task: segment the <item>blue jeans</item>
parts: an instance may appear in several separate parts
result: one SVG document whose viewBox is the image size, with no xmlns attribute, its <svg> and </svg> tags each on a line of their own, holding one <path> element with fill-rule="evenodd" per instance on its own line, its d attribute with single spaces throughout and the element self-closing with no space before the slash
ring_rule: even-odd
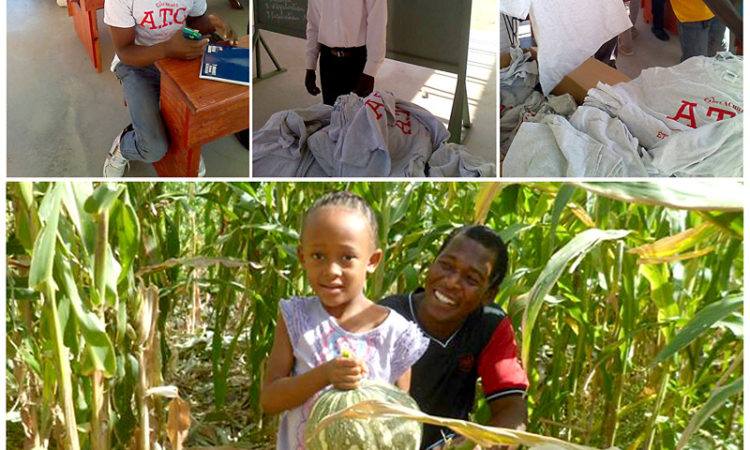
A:
<svg viewBox="0 0 750 450">
<path fill-rule="evenodd" d="M 723 41 L 726 27 L 717 17 L 705 21 L 691 22 L 678 22 L 678 26 L 679 36 L 682 54 L 681 62 L 693 56 L 699 55 L 713 57 L 717 52 L 726 49 Z"/>
<path fill-rule="evenodd" d="M 167 153 L 168 137 L 159 109 L 160 93 L 160 71 L 153 65 L 142 67 L 131 66 L 120 63 L 116 69 L 115 74 L 121 83 L 133 129 L 122 136 L 120 143 L 120 150 L 123 157 L 129 160 L 151 163 L 158 161 Z"/>
</svg>

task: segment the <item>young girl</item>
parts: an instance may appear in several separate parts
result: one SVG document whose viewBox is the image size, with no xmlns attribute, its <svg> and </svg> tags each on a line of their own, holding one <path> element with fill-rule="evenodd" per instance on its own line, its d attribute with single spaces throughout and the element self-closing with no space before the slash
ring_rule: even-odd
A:
<svg viewBox="0 0 750 450">
<path fill-rule="evenodd" d="M 408 391 L 412 366 L 426 350 L 429 342 L 416 325 L 388 309 L 377 305 L 366 298 L 364 288 L 366 274 L 374 272 L 383 255 L 377 244 L 377 222 L 373 212 L 361 198 L 348 192 L 329 193 L 317 200 L 307 212 L 303 224 L 300 244 L 296 252 L 316 296 L 282 300 L 276 331 L 261 395 L 261 405 L 266 414 L 284 413 L 279 428 L 277 449 L 305 449 L 305 423 L 320 391 L 330 386 L 339 389 L 355 389 L 363 378 L 384 380 Z"/>
</svg>

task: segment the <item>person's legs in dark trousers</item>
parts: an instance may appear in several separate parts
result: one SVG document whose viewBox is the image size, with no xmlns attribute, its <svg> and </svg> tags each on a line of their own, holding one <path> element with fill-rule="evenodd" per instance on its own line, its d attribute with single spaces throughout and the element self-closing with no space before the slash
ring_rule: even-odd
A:
<svg viewBox="0 0 750 450">
<path fill-rule="evenodd" d="M 616 69 L 617 48 L 618 40 L 618 35 L 612 39 L 604 43 L 597 51 L 593 57 L 598 60 L 603 62 Z"/>
<path fill-rule="evenodd" d="M 652 7 L 653 23 L 651 31 L 658 39 L 666 41 L 670 38 L 664 29 L 664 12 L 665 4 L 666 0 L 652 0 Z"/>
<path fill-rule="evenodd" d="M 122 85 L 123 91 L 133 128 L 122 136 L 120 142 L 120 151 L 123 157 L 131 161 L 139 161 L 152 163 L 160 160 L 167 153 L 168 138 L 159 107 L 160 89 L 160 72 L 154 65 L 139 67 L 119 64 L 115 73 Z"/>
<path fill-rule="evenodd" d="M 697 22 L 678 22 L 679 39 L 682 52 L 681 62 L 691 57 L 700 55 L 704 56 L 708 54 L 709 26 L 708 21 L 699 21 Z"/>
<path fill-rule="evenodd" d="M 333 105 L 339 95 L 348 94 L 354 90 L 363 71 L 366 61 L 366 49 L 362 47 L 355 49 L 348 49 L 346 56 L 335 56 L 328 47 L 321 46 L 320 61 L 320 76 L 321 88 L 324 104 Z"/>
</svg>

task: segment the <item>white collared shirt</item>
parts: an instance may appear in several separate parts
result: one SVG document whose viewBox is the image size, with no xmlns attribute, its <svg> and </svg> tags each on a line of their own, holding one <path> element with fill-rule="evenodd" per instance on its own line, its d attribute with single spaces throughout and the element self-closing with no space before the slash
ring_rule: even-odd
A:
<svg viewBox="0 0 750 450">
<path fill-rule="evenodd" d="M 307 25 L 306 68 L 315 70 L 320 49 L 320 44 L 335 48 L 340 47 L 344 48 L 366 46 L 367 52 L 367 59 L 364 69 L 364 73 L 374 77 L 385 57 L 386 45 L 387 0 L 308 0 Z"/>
</svg>

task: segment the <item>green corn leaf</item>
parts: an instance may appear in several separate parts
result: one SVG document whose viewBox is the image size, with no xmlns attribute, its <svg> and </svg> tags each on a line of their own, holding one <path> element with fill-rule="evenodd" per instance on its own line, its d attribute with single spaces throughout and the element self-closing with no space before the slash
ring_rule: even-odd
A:
<svg viewBox="0 0 750 450">
<path fill-rule="evenodd" d="M 643 245 L 627 251 L 630 253 L 636 253 L 642 258 L 653 258 L 671 256 L 683 252 L 704 242 L 710 238 L 718 232 L 718 228 L 708 223 L 702 223 L 701 225 L 673 235 L 658 240 L 652 243 Z"/>
<path fill-rule="evenodd" d="M 33 249 L 34 239 L 32 235 L 32 226 L 30 220 L 30 212 L 26 210 L 22 211 L 18 210 L 16 214 L 15 226 L 16 228 L 16 237 L 24 249 L 29 250 Z"/>
<path fill-rule="evenodd" d="M 125 190 L 125 186 L 123 185 L 118 186 L 110 183 L 103 183 L 94 190 L 91 196 L 87 198 L 84 204 L 84 209 L 88 214 L 97 215 L 109 210 L 119 195 Z"/>
<path fill-rule="evenodd" d="M 39 376 L 41 376 L 42 372 L 41 362 L 38 355 L 40 355 L 39 350 L 31 335 L 25 334 L 20 346 L 16 350 L 21 357 L 31 369 Z"/>
<path fill-rule="evenodd" d="M 730 314 L 722 320 L 718 321 L 715 326 L 729 330 L 733 335 L 740 339 L 744 339 L 744 323 L 743 316 L 740 312 L 735 312 Z"/>
<path fill-rule="evenodd" d="M 474 212 L 474 223 L 483 224 L 486 222 L 487 216 L 490 210 L 490 207 L 495 198 L 499 195 L 507 184 L 495 182 L 493 183 L 483 183 L 481 186 L 479 191 L 476 196 Z"/>
<path fill-rule="evenodd" d="M 626 230 L 611 230 L 589 229 L 577 235 L 561 249 L 554 254 L 544 268 L 529 292 L 529 303 L 524 312 L 524 319 L 522 349 L 522 356 L 524 367 L 529 367 L 532 334 L 537 317 L 546 297 L 570 261 L 579 256 L 587 253 L 600 242 L 606 240 L 621 239 L 630 233 Z"/>
<path fill-rule="evenodd" d="M 615 182 L 574 183 L 579 187 L 602 196 L 633 203 L 640 203 L 652 205 L 659 205 L 681 209 L 711 211 L 742 211 L 745 197 L 742 181 L 710 179 L 712 180 L 691 180 L 688 184 L 681 180 L 660 180 L 660 182 L 629 182 L 625 183 Z"/>
<path fill-rule="evenodd" d="M 711 211 L 702 213 L 702 217 L 721 229 L 730 236 L 738 239 L 742 239 L 744 235 L 744 220 L 742 212 L 719 212 Z"/>
<path fill-rule="evenodd" d="M 687 443 L 691 435 L 718 409 L 725 404 L 726 401 L 733 396 L 743 392 L 743 376 L 741 376 L 730 383 L 719 388 L 714 391 L 709 399 L 692 418 L 684 431 L 676 449 L 681 450 Z"/>
<path fill-rule="evenodd" d="M 321 420 L 312 434 L 316 435 L 333 422 L 342 419 L 360 419 L 401 418 L 439 426 L 447 427 L 470 440 L 482 446 L 507 445 L 525 445 L 531 449 L 562 450 L 596 450 L 591 447 L 571 443 L 558 439 L 528 432 L 503 428 L 486 426 L 462 420 L 439 417 L 426 414 L 420 411 L 391 403 L 378 400 L 367 400 L 348 407 Z M 609 450 L 615 450 L 614 446 Z"/>
<path fill-rule="evenodd" d="M 95 241 L 95 224 L 91 215 L 84 210 L 84 205 L 86 201 L 92 194 L 93 188 L 90 182 L 76 182 L 74 183 L 62 183 L 65 187 L 63 194 L 62 200 L 64 208 L 68 212 L 68 216 L 75 227 L 79 236 L 84 243 L 84 247 L 88 255 L 93 254 Z"/>
<path fill-rule="evenodd" d="M 18 182 L 16 184 L 18 192 L 22 200 L 26 207 L 30 207 L 33 203 L 34 198 L 33 193 L 34 188 L 33 187 L 33 183 L 29 182 Z"/>
<path fill-rule="evenodd" d="M 711 328 L 714 324 L 728 316 L 739 309 L 743 306 L 744 295 L 740 294 L 730 296 L 716 302 L 711 303 L 699 311 L 669 342 L 656 357 L 649 367 L 653 367 L 667 359 L 683 348 L 690 344 L 699 336 Z"/>
<path fill-rule="evenodd" d="M 49 283 L 53 290 L 57 289 L 52 276 L 52 272 L 55 253 L 57 231 L 61 205 L 61 199 L 63 184 L 57 184 L 52 188 L 52 192 L 45 197 L 40 208 L 40 217 L 46 220 L 44 227 L 37 237 L 34 247 L 29 276 L 29 286 L 33 288 L 42 291 L 44 283 Z"/>
<path fill-rule="evenodd" d="M 105 256 L 106 265 L 105 280 L 105 296 L 107 304 L 114 307 L 117 303 L 118 294 L 117 287 L 119 274 L 122 272 L 121 266 L 114 254 L 108 242 L 105 246 L 106 255 Z"/>
<path fill-rule="evenodd" d="M 404 192 L 399 193 L 399 197 L 396 199 L 397 201 L 396 207 L 391 210 L 390 217 L 390 223 L 388 229 L 389 229 L 395 224 L 401 221 L 408 211 L 412 203 L 412 192 L 415 186 L 410 184 L 405 186 Z"/>
<path fill-rule="evenodd" d="M 112 218 L 117 235 L 117 240 L 120 252 L 120 264 L 122 268 L 117 279 L 118 283 L 125 279 L 133 266 L 140 242 L 140 234 L 141 230 L 137 215 L 134 208 L 129 203 L 119 202 L 119 203 Z"/>
<path fill-rule="evenodd" d="M 563 184 L 560 188 L 556 196 L 551 216 L 550 225 L 550 234 L 549 243 L 553 246 L 555 241 L 556 233 L 560 217 L 562 213 L 567 205 L 575 190 L 574 186 L 567 184 Z"/>
<path fill-rule="evenodd" d="M 497 230 L 498 234 L 505 243 L 507 243 L 519 234 L 525 231 L 534 227 L 535 225 L 524 224 L 520 223 L 516 223 L 509 226 L 501 230 Z"/>
<path fill-rule="evenodd" d="M 15 191 L 18 204 L 14 204 L 15 221 L 16 229 L 15 227 L 16 236 L 21 244 L 27 251 L 31 251 L 40 228 L 39 219 L 33 196 L 33 187 L 32 183 L 24 182 L 15 184 Z M 9 193 L 13 191 L 9 184 L 8 189 Z"/>
<path fill-rule="evenodd" d="M 670 279 L 669 271 L 666 264 L 641 264 L 638 269 L 639 273 L 643 275 L 649 281 L 650 287 L 650 295 L 658 309 L 658 321 L 663 322 L 678 318 L 680 314 L 679 307 L 673 298 L 674 287 Z M 663 328 L 662 331 L 668 338 L 671 334 L 671 328 Z"/>
<path fill-rule="evenodd" d="M 116 364 L 114 347 L 100 318 L 93 312 L 87 309 L 80 298 L 77 285 L 70 267 L 58 257 L 57 266 L 65 294 L 69 300 L 77 320 L 78 326 L 86 343 L 85 354 L 82 364 L 82 373 L 86 375 L 90 374 L 95 370 L 101 371 L 106 378 L 115 375 Z"/>
</svg>

